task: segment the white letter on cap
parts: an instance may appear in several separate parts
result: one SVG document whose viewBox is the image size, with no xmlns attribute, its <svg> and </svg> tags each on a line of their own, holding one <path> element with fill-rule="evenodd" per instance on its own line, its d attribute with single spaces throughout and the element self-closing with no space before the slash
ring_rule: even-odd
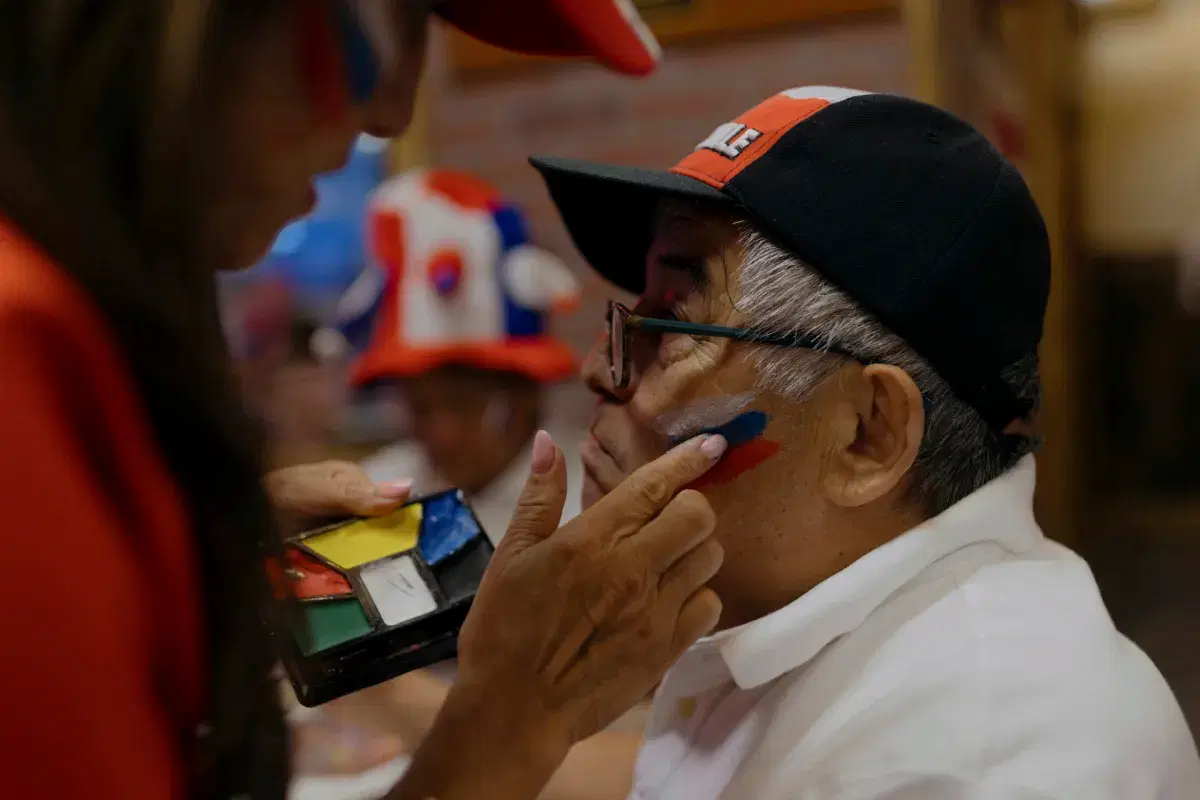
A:
<svg viewBox="0 0 1200 800">
<path fill-rule="evenodd" d="M 735 158 L 747 148 L 754 141 L 761 136 L 762 132 L 739 123 L 725 123 L 714 130 L 712 134 L 696 146 L 695 150 L 708 149 L 712 150 L 731 159 Z"/>
</svg>

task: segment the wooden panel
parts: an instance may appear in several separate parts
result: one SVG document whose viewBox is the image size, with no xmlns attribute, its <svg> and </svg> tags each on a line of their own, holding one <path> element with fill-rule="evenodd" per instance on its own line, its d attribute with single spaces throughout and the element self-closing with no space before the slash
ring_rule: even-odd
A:
<svg viewBox="0 0 1200 800">
<path fill-rule="evenodd" d="M 1155 11 L 1162 5 L 1161 0 L 1077 0 L 1079 6 L 1087 23 L 1130 16 L 1136 16 Z"/>
<path fill-rule="evenodd" d="M 1163 543 L 1195 543 L 1200 526 L 1200 499 L 1187 495 L 1167 496 L 1155 493 L 1121 492 L 1102 502 L 1098 517 L 1104 523 L 1100 531 L 1109 536 L 1126 536 L 1131 535 Z"/>
<path fill-rule="evenodd" d="M 803 2 L 787 2 L 783 0 L 638 0 L 636 4 L 661 43 L 666 44 L 701 38 L 710 38 L 765 29 L 772 26 L 825 21 L 849 14 L 896 9 L 898 0 L 807 0 Z M 560 59 L 531 57 L 500 50 L 451 29 L 448 36 L 448 53 L 452 70 L 461 73 L 472 73 L 544 63 L 554 63 Z"/>
<path fill-rule="evenodd" d="M 422 88 L 418 95 L 411 124 L 405 134 L 392 142 L 389 153 L 389 164 L 392 172 L 398 173 L 429 163 L 429 143 L 428 138 L 429 116 L 428 90 Z"/>
<path fill-rule="evenodd" d="M 1029 165 L 1027 179 L 1043 213 L 1050 234 L 1053 263 L 1051 290 L 1041 357 L 1044 382 L 1044 407 L 1040 421 L 1048 441 L 1039 459 L 1037 509 L 1039 520 L 1048 535 L 1078 547 L 1085 527 L 1084 514 L 1087 412 L 1082 396 L 1083 339 L 1079 334 L 1085 316 L 1075 239 L 1078 175 L 1075 129 L 1078 123 L 1077 20 L 1074 6 L 1065 0 L 1027 0 L 1019 9 L 1008 45 L 1020 70 L 1027 97 Z"/>
<path fill-rule="evenodd" d="M 945 53 L 938 43 L 943 14 L 939 3 L 928 0 L 903 0 L 901 7 L 903 20 L 908 31 L 911 50 L 911 65 L 914 87 L 914 96 L 929 103 L 938 104 L 942 102 L 945 94 L 942 88 L 944 77 L 948 72 L 945 62 Z"/>
<path fill-rule="evenodd" d="M 1048 536 L 1076 545 L 1083 529 L 1084 465 L 1088 456 L 1083 443 L 1087 408 L 1081 401 L 1081 340 L 1078 334 L 1086 311 L 1076 274 L 1075 242 L 1078 172 L 1074 132 L 1078 124 L 1077 48 L 1079 40 L 1077 10 L 1070 0 L 905 0 L 904 10 L 913 43 L 913 66 L 923 98 L 960 114 L 988 132 L 991 109 L 985 82 L 989 75 L 978 28 L 983 24 L 999 44 L 1003 64 L 1019 93 L 1024 129 L 1019 154 L 1012 159 L 1022 170 L 1045 218 L 1052 247 L 1052 284 L 1041 353 L 1044 396 L 1039 423 L 1047 439 L 1038 459 L 1037 515 Z"/>
</svg>

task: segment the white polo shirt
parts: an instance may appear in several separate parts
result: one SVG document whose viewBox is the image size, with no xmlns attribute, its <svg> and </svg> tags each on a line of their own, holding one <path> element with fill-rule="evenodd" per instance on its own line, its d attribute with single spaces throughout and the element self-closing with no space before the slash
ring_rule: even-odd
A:
<svg viewBox="0 0 1200 800">
<path fill-rule="evenodd" d="M 700 641 L 670 670 L 657 693 L 630 797 L 647 800 L 1155 800 L 1200 798 L 1200 759 L 1177 702 L 1152 662 L 1113 627 L 1088 567 L 1076 554 L 1044 537 L 1032 516 L 1035 464 L 1032 457 L 939 516 L 870 553 L 784 608 L 756 621 Z"/>
</svg>

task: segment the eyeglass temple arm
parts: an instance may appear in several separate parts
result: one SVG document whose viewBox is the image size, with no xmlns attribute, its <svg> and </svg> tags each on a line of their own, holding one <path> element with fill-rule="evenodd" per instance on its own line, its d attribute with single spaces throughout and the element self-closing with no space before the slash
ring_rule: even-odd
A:
<svg viewBox="0 0 1200 800">
<path fill-rule="evenodd" d="M 626 323 L 649 332 L 668 333 L 718 337 L 743 342 L 800 349 L 808 349 L 824 351 L 856 360 L 860 360 L 853 354 L 843 349 L 801 334 L 770 333 L 719 325 L 692 323 L 675 320 L 667 320 L 629 315 Z"/>
</svg>

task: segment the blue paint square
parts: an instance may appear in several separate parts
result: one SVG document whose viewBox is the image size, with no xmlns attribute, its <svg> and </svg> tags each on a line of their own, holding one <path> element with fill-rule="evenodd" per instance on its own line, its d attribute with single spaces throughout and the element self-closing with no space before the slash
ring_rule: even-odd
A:
<svg viewBox="0 0 1200 800">
<path fill-rule="evenodd" d="M 423 517 L 418 542 L 418 550 L 427 564 L 433 566 L 455 554 L 483 533 L 470 510 L 463 502 L 459 493 L 452 492 L 429 499 L 423 505 Z"/>
</svg>

